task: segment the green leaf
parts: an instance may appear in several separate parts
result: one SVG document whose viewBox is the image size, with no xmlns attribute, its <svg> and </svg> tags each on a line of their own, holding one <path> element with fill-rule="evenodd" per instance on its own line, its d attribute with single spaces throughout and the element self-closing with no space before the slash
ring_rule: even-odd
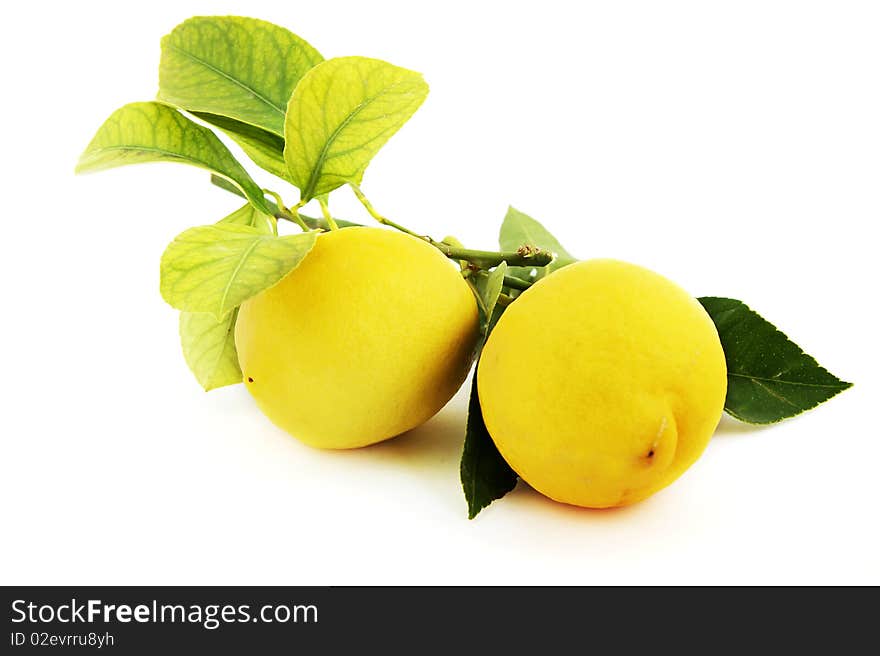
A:
<svg viewBox="0 0 880 656">
<path fill-rule="evenodd" d="M 513 489 L 517 482 L 517 475 L 502 457 L 487 430 L 483 418 L 479 400 L 477 385 L 477 376 L 475 370 L 472 381 L 465 440 L 460 467 L 461 481 L 468 507 L 468 516 L 471 520 L 484 508 Z"/>
<path fill-rule="evenodd" d="M 285 158 L 292 182 L 300 189 L 302 200 L 308 200 L 331 191 L 346 183 L 359 184 L 370 160 L 390 138 L 412 115 L 428 95 L 428 87 L 420 74 L 378 60 L 359 57 L 344 57 L 325 61 L 307 73 L 296 88 L 289 102 L 285 124 Z"/>
<path fill-rule="evenodd" d="M 725 410 L 740 421 L 756 424 L 774 423 L 799 414 L 831 398 L 852 385 L 839 379 L 822 367 L 774 326 L 738 300 L 714 297 L 698 298 L 716 325 L 727 362 L 728 386 Z"/>
<path fill-rule="evenodd" d="M 285 29 L 267 22 L 251 18 L 226 16 L 222 17 L 194 17 L 182 23 L 163 39 L 159 73 L 159 99 L 187 110 L 220 115 L 261 128 L 280 136 L 284 135 L 284 118 L 288 101 L 296 85 L 307 71 L 323 60 L 320 54 L 304 40 Z"/>
<path fill-rule="evenodd" d="M 239 366 L 234 339 L 234 329 L 238 314 L 237 308 L 220 320 L 210 313 L 180 312 L 179 329 L 182 348 L 186 362 L 200 384 L 206 391 L 242 382 L 242 373 Z"/>
<path fill-rule="evenodd" d="M 246 199 L 246 197 L 242 191 L 235 185 L 231 183 L 226 179 L 221 176 L 211 173 L 210 180 L 212 184 L 224 190 Z M 277 205 L 267 198 L 265 203 L 269 206 L 273 213 L 277 210 Z"/>
<path fill-rule="evenodd" d="M 477 346 L 477 363 L 472 380 L 465 440 L 460 467 L 461 481 L 468 507 L 468 516 L 471 520 L 484 508 L 514 488 L 517 482 L 517 476 L 500 454 L 485 426 L 479 401 L 476 370 L 479 366 L 479 355 L 485 342 L 505 308 L 497 304 L 507 266 L 504 262 L 487 275 L 483 273 L 475 282 L 481 325 L 482 337 Z"/>
<path fill-rule="evenodd" d="M 277 225 L 274 216 L 261 212 L 248 203 L 219 221 L 217 225 L 226 224 L 230 224 L 248 226 L 253 227 L 263 234 L 272 235 L 277 234 Z"/>
<path fill-rule="evenodd" d="M 502 290 L 504 277 L 508 268 L 506 262 L 503 262 L 489 273 L 480 273 L 473 282 L 477 292 L 476 299 L 479 312 L 481 328 L 484 335 L 488 335 L 488 330 L 497 302 Z"/>
<path fill-rule="evenodd" d="M 160 271 L 160 288 L 163 298 L 175 308 L 190 312 L 211 312 L 219 319 L 248 299 L 277 283 L 300 263 L 314 245 L 318 233 L 312 232 L 280 237 L 265 233 L 254 227 L 229 223 L 192 228 L 180 234 L 168 247 L 162 257 Z"/>
<path fill-rule="evenodd" d="M 510 206 L 501 227 L 499 237 L 500 246 L 502 251 L 516 251 L 520 246 L 526 245 L 550 251 L 556 256 L 548 266 L 539 268 L 537 272 L 538 279 L 554 271 L 577 261 L 542 224 L 531 217 Z M 511 267 L 510 275 L 526 280 L 532 281 L 531 269 L 526 267 Z"/>
<path fill-rule="evenodd" d="M 214 314 L 207 312 L 180 312 L 179 331 L 184 357 L 189 367 L 206 392 L 219 387 L 240 383 L 242 379 L 234 339 L 234 329 L 238 314 L 238 307 L 219 320 Z M 250 227 L 265 235 L 277 235 L 277 227 L 274 217 L 261 212 L 248 203 L 219 221 L 217 225 L 234 225 Z"/>
<path fill-rule="evenodd" d="M 126 105 L 114 112 L 100 128 L 81 156 L 76 168 L 77 173 L 92 172 L 130 164 L 161 161 L 181 162 L 207 169 L 235 184 L 252 204 L 266 211 L 270 211 L 261 190 L 224 145 L 211 130 L 196 124 L 171 107 L 154 102 L 140 102 Z"/>
<path fill-rule="evenodd" d="M 238 144 L 249 158 L 256 164 L 268 172 L 284 180 L 288 180 L 288 174 L 283 155 L 284 142 L 283 138 L 266 130 L 222 116 L 201 112 L 190 112 L 195 116 L 217 127 Z"/>
</svg>

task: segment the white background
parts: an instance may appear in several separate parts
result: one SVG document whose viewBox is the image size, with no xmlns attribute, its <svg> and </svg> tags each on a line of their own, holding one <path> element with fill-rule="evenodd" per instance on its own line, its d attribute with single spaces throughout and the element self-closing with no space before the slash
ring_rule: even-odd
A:
<svg viewBox="0 0 880 656">
<path fill-rule="evenodd" d="M 879 583 L 878 494 L 877 222 L 880 163 L 880 15 L 872 2 L 351 2 L 178 2 L 168 3 L 14 3 L 4 8 L 0 37 L 3 64 L 2 363 L 0 493 L 0 583 L 40 584 L 308 584 Z M 176 314 L 158 294 L 158 255 L 177 231 L 218 220 L 240 201 L 209 185 L 205 172 L 168 164 L 131 167 L 77 179 L 71 174 L 79 153 L 106 116 L 119 105 L 155 95 L 160 37 L 189 15 L 238 13 L 245 11 L 288 27 L 312 42 L 326 56 L 368 54 L 423 72 L 433 89 L 424 107 L 375 159 L 362 186 L 382 212 L 438 238 L 452 232 L 473 247 L 492 248 L 508 202 L 542 220 L 575 255 L 623 258 L 656 269 L 698 295 L 729 295 L 749 303 L 854 388 L 820 408 L 782 425 L 754 430 L 725 419 L 703 458 L 673 486 L 637 506 L 615 511 L 587 511 L 555 504 L 522 486 L 469 523 L 457 476 L 465 413 L 464 393 L 422 429 L 382 445 L 353 452 L 313 451 L 270 425 L 240 386 L 205 394 L 193 380 L 179 352 Z M 345 192 L 339 192 L 338 215 L 365 219 Z M 296 200 L 296 192 L 264 176 L 257 179 Z"/>
</svg>

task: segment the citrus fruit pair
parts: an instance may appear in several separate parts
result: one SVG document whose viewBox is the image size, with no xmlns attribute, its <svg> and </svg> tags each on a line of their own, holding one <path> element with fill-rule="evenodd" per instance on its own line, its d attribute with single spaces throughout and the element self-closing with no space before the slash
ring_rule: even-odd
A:
<svg viewBox="0 0 880 656">
<path fill-rule="evenodd" d="M 561 502 L 590 507 L 622 506 L 643 499 L 672 482 L 699 457 L 721 417 L 726 389 L 726 364 L 715 326 L 698 302 L 675 284 L 646 269 L 614 260 L 593 260 L 566 266 L 534 284 L 507 308 L 488 339 L 479 362 L 477 384 L 484 421 L 500 453 L 521 478 L 542 493 Z M 348 228 L 320 235 L 310 255 L 282 281 L 241 306 L 235 338 L 245 382 L 263 412 L 279 426 L 309 445 L 325 448 L 353 448 L 380 442 L 420 425 L 446 404 L 466 377 L 479 336 L 477 307 L 472 292 L 456 268 L 432 245 L 404 234 L 375 228 Z"/>
</svg>

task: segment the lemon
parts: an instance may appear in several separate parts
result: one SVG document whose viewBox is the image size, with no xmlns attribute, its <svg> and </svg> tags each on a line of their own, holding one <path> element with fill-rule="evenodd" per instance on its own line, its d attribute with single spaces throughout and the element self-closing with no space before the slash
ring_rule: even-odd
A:
<svg viewBox="0 0 880 656">
<path fill-rule="evenodd" d="M 476 300 L 454 265 L 428 243 L 404 234 L 376 228 L 347 228 L 320 235 L 313 249 L 298 267 L 276 285 L 241 305 L 234 337 L 245 384 L 262 411 L 277 425 L 309 445 L 324 448 L 354 448 L 382 441 L 418 426 L 444 406 L 460 386 L 469 369 L 478 332 Z"/>
<path fill-rule="evenodd" d="M 726 363 L 715 325 L 699 303 L 673 282 L 647 269 L 619 261 L 602 259 L 581 262 L 556 271 L 524 292 L 503 314 L 485 346 L 478 368 L 478 391 L 486 426 L 501 454 L 524 481 L 546 496 L 568 504 L 596 508 L 620 506 L 642 500 L 673 482 L 701 455 L 719 421 L 726 395 Z"/>
</svg>

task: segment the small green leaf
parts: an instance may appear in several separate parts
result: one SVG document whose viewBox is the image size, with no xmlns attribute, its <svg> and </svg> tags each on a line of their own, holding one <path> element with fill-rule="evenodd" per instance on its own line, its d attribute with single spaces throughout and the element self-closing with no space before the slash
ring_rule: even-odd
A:
<svg viewBox="0 0 880 656">
<path fill-rule="evenodd" d="M 300 263 L 314 245 L 318 233 L 312 232 L 280 237 L 266 234 L 257 228 L 229 223 L 192 228 L 180 234 L 168 247 L 162 257 L 160 271 L 160 288 L 163 298 L 175 308 L 190 312 L 211 312 L 219 319 L 248 299 L 277 283 Z"/>
<path fill-rule="evenodd" d="M 180 339 L 185 360 L 201 386 L 207 391 L 229 385 L 242 383 L 242 373 L 239 366 L 234 339 L 234 331 L 239 309 L 235 309 L 219 321 L 212 313 L 181 312 L 179 324 Z"/>
<path fill-rule="evenodd" d="M 269 213 L 269 209 L 261 190 L 229 151 L 211 130 L 196 124 L 171 107 L 154 102 L 140 102 L 126 105 L 114 112 L 100 128 L 81 156 L 76 168 L 77 173 L 93 172 L 129 164 L 162 161 L 181 162 L 207 169 L 235 184 L 252 204 Z"/>
<path fill-rule="evenodd" d="M 774 326 L 738 300 L 714 297 L 698 298 L 716 325 L 727 362 L 728 384 L 725 411 L 741 421 L 756 424 L 774 423 L 799 414 L 831 398 L 852 385 L 839 379 L 822 367 Z"/>
<path fill-rule="evenodd" d="M 513 489 L 517 482 L 517 475 L 502 457 L 487 430 L 483 418 L 479 400 L 477 385 L 477 376 L 475 370 L 472 381 L 465 440 L 460 467 L 461 481 L 468 507 L 468 516 L 471 520 L 484 508 Z"/>
<path fill-rule="evenodd" d="M 217 127 L 238 144 L 249 158 L 261 168 L 282 179 L 288 180 L 288 174 L 283 155 L 284 142 L 283 138 L 266 130 L 222 116 L 201 112 L 190 112 L 195 116 Z"/>
<path fill-rule="evenodd" d="M 345 57 L 325 61 L 308 72 L 295 89 L 288 105 L 285 127 L 285 158 L 292 182 L 300 189 L 302 200 L 308 200 L 331 191 L 346 183 L 359 184 L 370 160 L 390 138 L 412 115 L 428 95 L 428 87 L 420 74 L 378 60 L 359 57 Z"/>
<path fill-rule="evenodd" d="M 513 251 L 524 245 L 531 246 L 552 252 L 556 256 L 548 266 L 539 268 L 537 272 L 538 279 L 554 271 L 577 261 L 577 259 L 565 250 L 556 238 L 540 223 L 531 217 L 510 206 L 500 229 L 499 242 L 502 250 Z M 526 267 L 511 267 L 510 275 L 526 280 L 532 280 L 531 269 Z"/>
<path fill-rule="evenodd" d="M 179 25 L 163 39 L 159 75 L 159 99 L 187 110 L 220 115 L 261 128 L 280 136 L 284 135 L 284 118 L 288 101 L 298 82 L 308 70 L 323 60 L 320 54 L 304 40 L 283 28 L 258 19 L 230 16 L 193 17 Z"/>
<path fill-rule="evenodd" d="M 263 234 L 273 235 L 277 234 L 277 225 L 274 216 L 261 212 L 248 203 L 219 221 L 217 225 L 230 224 L 248 226 L 253 227 Z"/>
<path fill-rule="evenodd" d="M 506 262 L 503 262 L 489 273 L 480 273 L 473 282 L 477 292 L 476 296 L 482 332 L 486 335 L 498 300 L 502 290 L 504 278 L 508 268 Z"/>
</svg>

